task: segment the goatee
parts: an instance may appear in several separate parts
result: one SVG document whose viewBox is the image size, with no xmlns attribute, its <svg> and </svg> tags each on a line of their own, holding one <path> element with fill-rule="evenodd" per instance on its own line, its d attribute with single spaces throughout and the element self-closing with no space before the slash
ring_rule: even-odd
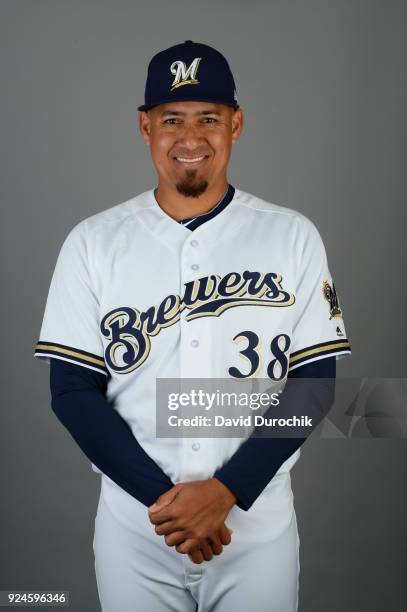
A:
<svg viewBox="0 0 407 612">
<path fill-rule="evenodd" d="M 176 186 L 177 191 L 183 196 L 188 197 L 196 198 L 206 191 L 208 187 L 208 182 L 205 180 L 201 180 L 195 183 L 194 180 L 196 175 L 196 171 L 187 171 L 187 177 L 183 180 L 177 183 Z"/>
</svg>

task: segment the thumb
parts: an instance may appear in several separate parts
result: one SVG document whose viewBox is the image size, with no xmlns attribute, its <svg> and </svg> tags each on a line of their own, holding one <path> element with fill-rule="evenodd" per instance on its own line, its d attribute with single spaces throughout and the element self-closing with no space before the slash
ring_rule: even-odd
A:
<svg viewBox="0 0 407 612">
<path fill-rule="evenodd" d="M 154 512 L 160 510 L 164 507 L 172 503 L 178 493 L 178 492 L 173 488 L 168 491 L 159 497 L 148 509 L 150 512 Z"/>
</svg>

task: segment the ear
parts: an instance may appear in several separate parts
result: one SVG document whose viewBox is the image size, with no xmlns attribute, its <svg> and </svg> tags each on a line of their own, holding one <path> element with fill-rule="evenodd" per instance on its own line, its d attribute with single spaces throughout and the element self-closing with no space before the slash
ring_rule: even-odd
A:
<svg viewBox="0 0 407 612">
<path fill-rule="evenodd" d="M 151 120 L 147 111 L 139 111 L 139 129 L 145 143 L 148 145 L 150 144 Z"/>
<path fill-rule="evenodd" d="M 239 137 L 243 129 L 244 122 L 244 118 L 242 110 L 240 106 L 239 108 L 234 110 L 232 116 L 232 143 L 235 144 Z"/>
</svg>

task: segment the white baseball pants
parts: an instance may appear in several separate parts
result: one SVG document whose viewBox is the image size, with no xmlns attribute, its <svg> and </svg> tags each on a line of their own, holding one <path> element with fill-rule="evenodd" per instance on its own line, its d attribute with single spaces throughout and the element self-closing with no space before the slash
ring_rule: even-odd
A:
<svg viewBox="0 0 407 612">
<path fill-rule="evenodd" d="M 231 544 L 223 548 L 222 554 L 198 565 L 166 544 L 163 537 L 156 534 L 148 518 L 147 508 L 102 474 L 101 491 L 96 515 L 93 545 L 97 586 L 102 612 L 251 612 L 296 612 L 298 604 L 299 566 L 299 540 L 289 473 L 276 476 L 248 512 L 233 506 L 226 523 L 233 531 Z"/>
</svg>

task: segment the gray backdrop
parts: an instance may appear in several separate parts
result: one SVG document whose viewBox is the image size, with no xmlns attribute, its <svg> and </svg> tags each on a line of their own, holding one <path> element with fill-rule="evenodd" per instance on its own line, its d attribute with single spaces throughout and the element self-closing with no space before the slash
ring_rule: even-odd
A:
<svg viewBox="0 0 407 612">
<path fill-rule="evenodd" d="M 156 185 L 148 150 L 138 135 L 136 106 L 142 102 L 147 64 L 153 53 L 189 38 L 216 46 L 228 57 L 237 82 L 239 100 L 245 112 L 245 130 L 233 153 L 229 179 L 234 185 L 266 199 L 302 211 L 316 223 L 324 239 L 354 354 L 339 363 L 339 375 L 404 377 L 406 372 L 405 262 L 407 78 L 406 2 L 333 0 L 189 2 L 178 0 L 151 1 L 0 1 L 1 120 L 3 311 L 3 398 L 1 416 L 1 560 L 0 589 L 70 589 L 73 612 L 99 611 L 93 563 L 92 538 L 100 478 L 51 411 L 47 366 L 33 358 L 52 272 L 64 237 L 76 222 Z M 406 445 L 404 440 L 313 440 L 309 441 L 292 474 L 301 541 L 301 577 L 300 612 L 400 611 L 405 608 L 406 515 L 405 469 Z"/>
</svg>

